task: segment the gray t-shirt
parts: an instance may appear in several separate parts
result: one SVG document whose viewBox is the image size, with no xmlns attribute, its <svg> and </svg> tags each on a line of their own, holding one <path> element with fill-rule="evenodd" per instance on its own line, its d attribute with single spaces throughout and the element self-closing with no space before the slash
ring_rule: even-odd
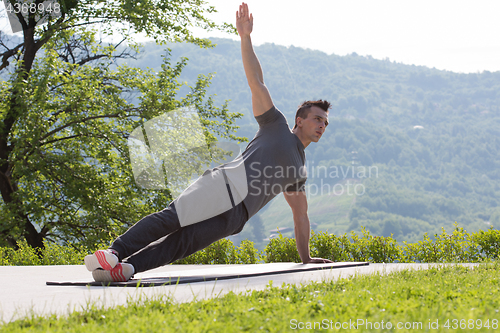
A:
<svg viewBox="0 0 500 333">
<path fill-rule="evenodd" d="M 201 176 L 179 195 L 174 202 L 181 226 L 185 226 L 200 222 L 225 212 L 242 202 L 247 210 L 249 218 L 253 216 L 273 198 L 284 191 L 289 192 L 304 191 L 306 175 L 304 146 L 297 136 L 292 133 L 283 114 L 274 107 L 256 118 L 259 125 L 259 130 L 244 152 L 233 161 L 205 171 Z"/>
<path fill-rule="evenodd" d="M 243 202 L 248 212 L 249 218 L 254 215 L 271 200 L 282 192 L 288 192 L 305 191 L 306 174 L 304 146 L 300 140 L 291 130 L 285 117 L 274 105 L 271 109 L 256 118 L 259 128 L 255 136 L 242 154 L 245 166 L 248 188 L 248 193 Z"/>
</svg>

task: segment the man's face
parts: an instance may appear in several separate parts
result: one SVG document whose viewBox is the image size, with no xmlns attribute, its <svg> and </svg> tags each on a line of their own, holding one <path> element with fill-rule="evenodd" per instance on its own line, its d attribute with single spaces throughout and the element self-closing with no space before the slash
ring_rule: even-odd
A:
<svg viewBox="0 0 500 333">
<path fill-rule="evenodd" d="M 306 119 L 300 118 L 302 127 L 301 127 L 303 134 L 307 137 L 313 142 L 318 142 L 325 130 L 328 124 L 328 113 L 319 107 L 315 106 L 312 106 Z"/>
</svg>

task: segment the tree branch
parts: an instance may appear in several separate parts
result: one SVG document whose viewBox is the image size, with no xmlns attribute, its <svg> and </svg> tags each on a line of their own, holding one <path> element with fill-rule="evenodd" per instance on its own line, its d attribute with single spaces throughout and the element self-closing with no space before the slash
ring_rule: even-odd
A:
<svg viewBox="0 0 500 333">
<path fill-rule="evenodd" d="M 75 124 L 82 123 L 83 123 L 89 120 L 104 118 L 117 118 L 121 116 L 121 115 L 117 113 L 118 114 L 113 114 L 96 116 L 88 117 L 81 119 L 77 121 L 72 121 L 49 132 L 38 140 L 42 141 L 48 137 L 62 130 Z"/>
<path fill-rule="evenodd" d="M 60 138 L 48 141 L 42 142 L 40 145 L 40 147 L 45 145 L 60 141 L 72 139 L 84 136 L 84 134 L 78 134 L 80 135 L 75 135 L 67 137 Z"/>
<path fill-rule="evenodd" d="M 7 67 L 10 64 L 8 60 L 11 56 L 15 55 L 24 45 L 24 43 L 21 43 L 14 48 L 12 49 L 7 49 L 9 50 L 5 52 L 0 55 L 2 58 L 2 62 L 0 66 L 0 71 Z M 2 44 L 3 46 L 7 48 L 3 43 Z"/>
</svg>

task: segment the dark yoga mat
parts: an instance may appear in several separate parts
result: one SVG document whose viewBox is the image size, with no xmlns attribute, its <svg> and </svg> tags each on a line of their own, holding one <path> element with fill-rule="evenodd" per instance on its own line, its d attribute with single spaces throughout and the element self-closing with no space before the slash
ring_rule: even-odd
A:
<svg viewBox="0 0 500 333">
<path fill-rule="evenodd" d="M 68 286 L 113 286 L 120 287 L 129 286 L 136 287 L 140 286 L 142 287 L 170 285 L 232 279 L 253 277 L 310 271 L 326 270 L 370 265 L 368 262 L 338 262 L 327 264 L 307 264 L 285 263 L 245 265 L 238 265 L 226 266 L 223 268 L 215 268 L 209 265 L 200 266 L 200 269 L 174 271 L 161 273 L 166 276 L 152 277 L 144 277 L 140 279 L 132 279 L 126 282 L 102 282 L 74 281 L 56 282 L 52 281 L 46 282 L 47 285 Z"/>
</svg>

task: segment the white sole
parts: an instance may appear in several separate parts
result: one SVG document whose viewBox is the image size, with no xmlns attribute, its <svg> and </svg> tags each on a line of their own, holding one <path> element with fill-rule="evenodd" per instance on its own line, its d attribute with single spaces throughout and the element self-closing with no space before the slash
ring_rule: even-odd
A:
<svg viewBox="0 0 500 333">
<path fill-rule="evenodd" d="M 114 268 L 118 263 L 118 258 L 113 254 L 107 251 L 103 250 L 97 250 L 94 254 L 86 256 L 84 259 L 85 267 L 86 265 L 87 270 L 92 271 L 96 270 L 100 268 L 108 271 Z"/>
<path fill-rule="evenodd" d="M 92 276 L 96 282 L 125 282 L 129 280 L 133 276 L 134 272 L 133 266 L 129 264 L 124 263 L 117 265 L 114 269 L 110 270 L 111 271 L 99 269 L 92 271 Z"/>
</svg>

